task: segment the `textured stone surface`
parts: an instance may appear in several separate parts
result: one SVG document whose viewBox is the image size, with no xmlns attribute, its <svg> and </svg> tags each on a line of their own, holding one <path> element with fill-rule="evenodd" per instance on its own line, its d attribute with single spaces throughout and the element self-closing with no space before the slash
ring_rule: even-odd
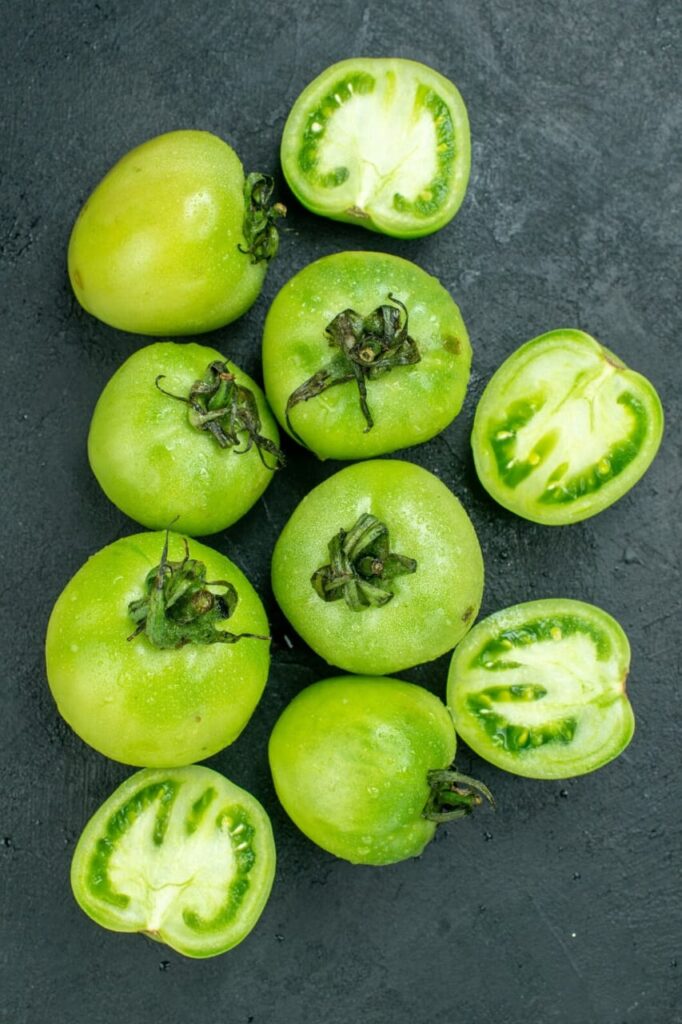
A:
<svg viewBox="0 0 682 1024">
<path fill-rule="evenodd" d="M 408 0 L 237 4 L 234 0 L 26 2 L 3 6 L 0 29 L 3 126 L 0 290 L 4 448 L 2 489 L 3 546 L 0 885 L 5 930 L 0 947 L 0 1020 L 10 1023 L 167 1024 L 430 1024 L 435 1020 L 489 1024 L 679 1024 L 682 984 L 680 889 L 680 398 L 681 117 L 682 12 L 676 0 L 580 0 L 562 5 L 533 0 Z M 242 565 L 267 601 L 277 645 L 265 698 L 242 738 L 210 763 L 261 798 L 272 816 L 280 851 L 276 887 L 259 927 L 238 949 L 211 962 L 190 962 L 145 939 L 98 930 L 74 905 L 67 880 L 71 853 L 84 821 L 129 771 L 86 748 L 58 718 L 44 679 L 42 640 L 50 607 L 67 579 L 93 550 L 137 528 L 106 501 L 86 465 L 85 438 L 94 401 L 109 375 L 142 342 L 98 323 L 75 307 L 65 274 L 65 250 L 71 223 L 90 189 L 121 153 L 154 134 L 181 126 L 211 129 L 233 144 L 249 168 L 276 170 L 281 129 L 290 105 L 309 78 L 332 62 L 355 54 L 407 56 L 431 64 L 457 82 L 470 108 L 474 171 L 465 204 L 453 223 L 432 238 L 402 243 L 313 217 L 292 201 L 282 247 L 259 302 L 243 319 L 208 339 L 258 378 L 260 327 L 269 302 L 283 281 L 314 257 L 346 248 L 383 249 L 412 259 L 440 277 L 460 304 L 476 350 L 472 384 L 464 410 L 452 428 L 408 457 L 434 470 L 463 500 L 478 528 L 488 566 L 484 612 L 532 597 L 564 595 L 600 603 L 620 620 L 633 642 L 630 691 L 639 724 L 634 742 L 618 761 L 587 778 L 545 784 L 504 775 L 462 749 L 459 763 L 494 788 L 500 808 L 444 830 L 420 860 L 380 870 L 354 868 L 317 850 L 287 821 L 274 796 L 266 762 L 266 740 L 278 712 L 299 688 L 327 672 L 294 636 L 291 650 L 267 582 L 270 548 L 289 513 L 310 486 L 335 471 L 289 446 L 291 465 L 247 518 L 211 542 Z M 659 458 L 641 483 L 614 507 L 581 525 L 550 531 L 513 517 L 491 503 L 476 480 L 467 443 L 475 402 L 491 372 L 519 343 L 558 325 L 582 327 L 650 377 L 663 395 L 669 426 Z M 405 674 L 442 695 L 448 659 Z"/>
</svg>

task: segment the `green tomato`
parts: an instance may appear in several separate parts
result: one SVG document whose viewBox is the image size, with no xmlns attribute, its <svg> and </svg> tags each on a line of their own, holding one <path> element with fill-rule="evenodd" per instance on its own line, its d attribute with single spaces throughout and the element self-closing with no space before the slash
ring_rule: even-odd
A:
<svg viewBox="0 0 682 1024">
<path fill-rule="evenodd" d="M 471 363 L 471 346 L 458 307 L 438 281 L 413 264 L 395 256 L 369 252 L 344 252 L 325 257 L 304 268 L 284 286 L 272 304 L 266 319 L 263 342 L 263 364 L 266 393 L 280 424 L 321 458 L 356 459 L 379 455 L 428 440 L 444 429 L 460 411 L 465 395 Z"/>
<path fill-rule="evenodd" d="M 429 67 L 414 61 L 395 58 L 353 58 L 330 66 L 305 88 L 294 104 L 284 128 L 281 149 L 282 166 L 289 185 L 300 201 L 313 212 L 402 238 L 418 237 L 434 232 L 451 220 L 463 200 L 470 172 L 470 144 L 468 116 L 462 97 L 452 82 Z"/>
<path fill-rule="evenodd" d="M 459 735 L 479 755 L 504 770 L 523 776 L 548 779 L 566 778 L 589 772 L 617 757 L 630 742 L 634 729 L 634 715 L 624 689 L 630 662 L 629 641 L 618 623 L 602 609 L 576 600 L 547 599 L 520 604 L 495 613 L 477 625 L 455 651 L 449 672 L 447 699 Z"/>
<path fill-rule="evenodd" d="M 269 757 L 276 792 L 286 812 L 305 835 L 322 848 L 353 863 L 383 865 L 418 856 L 433 837 L 438 822 L 462 817 L 490 794 L 484 786 L 449 769 L 457 747 L 452 721 L 446 707 L 434 696 L 419 686 L 389 678 L 363 677 L 336 677 L 311 685 L 296 696 L 276 722 L 269 744 Z"/>
<path fill-rule="evenodd" d="M 224 952 L 241 942 L 254 927 L 266 904 L 273 883 L 276 855 L 270 820 L 257 799 L 216 772 L 200 765 L 173 769 L 143 769 L 126 780 L 95 813 L 86 826 L 75 849 L 71 871 L 72 892 L 83 911 L 102 927 L 119 932 L 141 932 L 188 957 L 207 958 Z"/>
<path fill-rule="evenodd" d="M 192 343 L 158 342 L 136 351 L 116 372 L 102 392 L 93 414 L 88 441 L 88 453 L 92 470 L 109 499 L 126 514 L 145 526 L 156 530 L 172 524 L 189 535 L 204 535 L 220 531 L 242 517 L 262 494 L 272 479 L 274 468 L 283 463 L 277 427 L 258 385 L 216 350 Z"/>
<path fill-rule="evenodd" d="M 506 360 L 489 381 L 477 408 L 472 436 L 475 465 L 482 484 L 496 501 L 519 516 L 544 525 L 561 525 L 577 522 L 600 512 L 626 493 L 642 476 L 656 455 L 663 433 L 663 411 L 656 391 L 645 377 L 629 369 L 611 352 L 581 330 L 554 330 L 523 345 Z"/>
<path fill-rule="evenodd" d="M 376 460 L 351 465 L 324 481 L 303 499 L 285 526 L 275 546 L 271 571 L 275 597 L 289 621 L 311 648 L 330 663 L 353 673 L 376 675 L 396 672 L 435 658 L 449 651 L 473 624 L 481 601 L 483 585 L 483 560 L 474 527 L 458 500 L 434 475 L 416 465 L 395 460 Z"/>
<path fill-rule="evenodd" d="M 238 318 L 253 304 L 261 290 L 269 259 L 275 255 L 278 240 L 272 219 L 284 211 L 280 205 L 267 210 L 272 186 L 270 180 L 259 174 L 245 178 L 241 163 L 231 146 L 206 131 L 176 131 L 155 137 L 126 154 L 108 173 L 83 206 L 73 228 L 68 251 L 69 278 L 79 303 L 89 312 L 111 326 L 133 332 L 152 335 L 181 335 L 208 332 Z"/>
<path fill-rule="evenodd" d="M 154 767 L 183 765 L 209 757 L 234 741 L 244 728 L 262 695 L 269 669 L 268 624 L 262 604 L 246 577 L 228 558 L 203 545 L 174 534 L 144 533 L 118 540 L 95 554 L 73 577 L 56 602 L 49 621 L 46 642 L 47 677 L 60 712 L 77 734 L 102 754 L 127 764 Z"/>
</svg>

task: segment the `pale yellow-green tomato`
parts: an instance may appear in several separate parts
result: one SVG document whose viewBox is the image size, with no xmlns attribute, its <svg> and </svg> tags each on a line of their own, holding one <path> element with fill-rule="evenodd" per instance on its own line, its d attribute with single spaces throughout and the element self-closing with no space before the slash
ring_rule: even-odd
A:
<svg viewBox="0 0 682 1024">
<path fill-rule="evenodd" d="M 147 335 L 186 335 L 210 331 L 238 318 L 251 306 L 260 293 L 269 261 L 277 246 L 275 229 L 270 227 L 267 246 L 262 236 L 252 252 L 253 239 L 245 237 L 245 174 L 237 154 L 226 142 L 206 131 L 185 130 L 167 133 L 149 140 L 126 154 L 108 173 L 83 205 L 73 229 L 68 250 L 68 273 L 78 301 L 89 312 L 114 328 Z"/>
</svg>

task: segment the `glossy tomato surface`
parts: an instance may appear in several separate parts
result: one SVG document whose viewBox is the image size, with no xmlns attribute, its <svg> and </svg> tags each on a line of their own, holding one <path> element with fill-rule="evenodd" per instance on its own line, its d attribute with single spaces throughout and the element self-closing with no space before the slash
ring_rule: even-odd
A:
<svg viewBox="0 0 682 1024">
<path fill-rule="evenodd" d="M 68 250 L 68 272 L 77 299 L 86 310 L 113 327 L 148 335 L 187 335 L 213 330 L 241 316 L 260 294 L 268 261 L 257 261 L 248 253 L 244 230 L 245 212 L 245 175 L 239 157 L 227 143 L 207 131 L 182 130 L 154 137 L 123 156 L 112 168 L 84 204 L 73 227 Z"/>
<path fill-rule="evenodd" d="M 618 756 L 632 739 L 635 718 L 625 690 L 630 661 L 630 647 L 623 629 L 606 611 L 581 601 L 555 598 L 528 602 L 498 611 L 476 625 L 456 649 L 449 672 L 447 698 L 459 735 L 481 756 L 504 770 L 520 775 L 548 779 L 565 778 L 590 772 Z"/>
<path fill-rule="evenodd" d="M 302 440 L 319 458 L 358 459 L 384 454 L 426 441 L 444 429 L 460 411 L 468 384 L 472 348 L 458 307 L 439 281 L 411 262 L 392 255 L 370 252 L 343 252 L 324 257 L 301 270 L 281 290 L 268 311 L 263 335 L 263 368 L 267 396 L 281 426 Z M 385 327 L 386 317 L 378 318 L 378 325 L 365 321 L 364 334 L 357 333 L 355 349 L 347 355 L 342 337 L 329 326 L 348 309 L 367 319 L 376 309 L 393 310 L 399 321 L 398 339 L 387 330 L 377 343 L 377 326 Z M 334 383 L 315 396 L 292 403 L 292 396 L 317 374 L 327 372 Z M 363 413 L 354 369 L 362 374 L 372 426 Z M 414 349 L 406 352 L 405 335 L 414 343 Z"/>
<path fill-rule="evenodd" d="M 276 461 L 269 451 L 260 451 L 254 442 L 249 449 L 249 432 L 239 429 L 234 446 L 222 447 L 212 432 L 192 425 L 192 411 L 185 402 L 195 381 L 203 379 L 211 363 L 225 361 L 217 350 L 193 343 L 158 342 L 138 350 L 116 371 L 103 390 L 93 413 L 88 440 L 88 456 L 94 473 L 108 498 L 130 517 L 150 529 L 161 529 L 173 524 L 177 530 L 194 536 L 218 532 L 242 517 L 259 498 L 273 478 Z M 248 389 L 253 396 L 260 423 L 260 433 L 276 446 L 280 436 L 260 387 L 228 359 L 226 366 L 240 386 Z"/>
<path fill-rule="evenodd" d="M 469 178 L 470 158 L 469 123 L 465 104 L 455 85 L 436 70 L 418 62 L 399 58 L 355 58 L 336 63 L 317 76 L 298 97 L 285 124 L 281 146 L 282 166 L 289 185 L 301 202 L 313 212 L 406 239 L 437 231 L 453 217 L 463 200 Z"/>
<path fill-rule="evenodd" d="M 354 673 L 378 675 L 394 672 L 434 659 L 452 648 L 474 623 L 483 591 L 483 560 L 474 527 L 459 501 L 440 480 L 423 468 L 398 460 L 372 460 L 347 467 L 317 486 L 301 502 L 282 531 L 273 554 L 272 579 L 275 596 L 284 613 L 303 639 L 326 661 Z M 341 531 L 349 534 L 365 516 L 371 516 L 386 528 L 391 553 L 416 563 L 385 582 L 371 575 L 375 547 L 351 553 L 352 564 L 346 565 L 353 589 L 335 599 L 330 589 L 325 600 L 315 587 L 313 576 L 322 588 L 331 581 L 318 571 L 335 561 L 330 549 Z M 370 606 L 351 607 L 348 600 L 358 596 L 360 605 L 369 592 Z M 380 593 L 371 583 L 377 579 Z"/>
<path fill-rule="evenodd" d="M 260 803 L 250 794 L 209 768 L 194 765 L 180 768 L 144 769 L 130 777 L 102 804 L 85 827 L 74 852 L 71 868 L 71 884 L 75 898 L 86 914 L 103 927 L 120 932 L 141 932 L 190 958 L 207 958 L 224 952 L 241 942 L 254 927 L 267 901 L 274 877 L 276 855 L 270 820 Z"/>
<path fill-rule="evenodd" d="M 515 514 L 545 525 L 565 525 L 591 517 L 615 502 L 640 479 L 657 454 L 663 431 L 663 412 L 659 396 L 650 382 L 584 332 L 566 329 L 549 332 L 527 343 L 509 356 L 490 380 L 477 407 L 472 436 L 475 463 L 480 480 L 492 497 Z"/>
<path fill-rule="evenodd" d="M 383 865 L 419 855 L 435 833 L 436 823 L 424 816 L 430 793 L 428 772 L 449 767 L 455 755 L 456 739 L 452 721 L 444 705 L 424 688 L 391 678 L 344 676 L 319 681 L 298 694 L 281 715 L 270 737 L 269 758 L 277 795 L 294 823 L 318 846 L 353 863 Z"/>
<path fill-rule="evenodd" d="M 246 724 L 260 699 L 268 674 L 270 649 L 267 639 L 245 637 L 234 643 L 185 643 L 179 647 L 159 648 L 150 642 L 146 633 L 134 636 L 137 624 L 128 607 L 144 595 L 147 576 L 159 566 L 166 537 L 161 533 L 144 533 L 120 539 L 93 555 L 69 582 L 55 603 L 47 629 L 46 652 L 48 682 L 61 714 L 83 740 L 108 757 L 129 764 L 148 767 L 183 765 L 209 757 L 235 740 Z M 261 601 L 244 574 L 226 557 L 193 540 L 188 544 L 190 556 L 204 564 L 207 581 L 225 581 L 235 588 L 237 599 L 233 615 L 216 626 L 234 634 L 249 633 L 267 636 L 268 625 Z M 169 558 L 177 563 L 185 554 L 183 538 L 176 534 L 169 535 Z M 220 594 L 225 588 L 218 584 L 211 589 Z"/>
</svg>

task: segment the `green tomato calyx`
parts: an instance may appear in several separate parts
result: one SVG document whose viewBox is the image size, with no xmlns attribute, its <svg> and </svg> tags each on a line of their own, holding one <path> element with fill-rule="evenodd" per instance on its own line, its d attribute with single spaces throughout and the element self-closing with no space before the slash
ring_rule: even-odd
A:
<svg viewBox="0 0 682 1024">
<path fill-rule="evenodd" d="M 137 628 L 127 639 L 131 641 L 143 632 L 152 645 L 160 649 L 180 648 L 188 644 L 234 643 L 243 638 L 270 639 L 264 636 L 250 633 L 236 634 L 217 628 L 218 623 L 232 617 L 238 602 L 238 595 L 234 586 L 226 581 L 206 581 L 206 564 L 190 557 L 187 541 L 184 537 L 185 555 L 181 562 L 168 561 L 168 530 L 166 536 L 159 565 L 147 574 L 144 596 L 129 603 L 128 611 Z M 208 587 L 223 587 L 224 594 L 214 594 Z"/>
<path fill-rule="evenodd" d="M 290 413 L 294 406 L 315 397 L 331 387 L 353 381 L 357 384 L 360 398 L 360 407 L 366 422 L 365 433 L 375 425 L 367 401 L 367 382 L 391 371 L 394 367 L 417 364 L 421 358 L 416 341 L 408 335 L 408 311 L 402 302 L 389 293 L 387 298 L 395 305 L 383 304 L 365 317 L 348 308 L 337 315 L 325 329 L 331 347 L 337 350 L 331 362 L 317 372 L 292 392 L 287 402 L 285 413 L 288 428 L 296 439 L 303 442 L 291 424 Z M 401 312 L 405 314 L 401 324 Z"/>
<path fill-rule="evenodd" d="M 482 782 L 451 769 L 433 770 L 428 773 L 428 781 L 431 792 L 422 814 L 424 818 L 439 823 L 460 819 L 468 815 L 486 799 L 495 808 L 495 801 L 491 792 Z"/>
<path fill-rule="evenodd" d="M 159 382 L 164 379 L 164 375 L 156 376 L 155 385 L 164 395 L 184 403 L 189 407 L 188 417 L 190 425 L 198 430 L 209 432 L 223 449 L 231 449 L 237 454 L 245 454 L 255 447 L 263 465 L 272 470 L 282 468 L 286 462 L 284 454 L 274 442 L 260 433 L 261 422 L 255 397 L 250 389 L 239 384 L 225 361 L 214 361 L 209 366 L 203 379 L 194 382 L 187 397 L 174 394 L 161 387 Z M 269 466 L 265 459 L 264 451 L 273 457 L 275 463 Z M 241 442 L 239 434 L 246 434 L 245 447 L 241 449 L 237 447 Z"/>
<path fill-rule="evenodd" d="M 390 551 L 388 527 L 372 515 L 363 513 L 350 531 L 340 530 L 329 543 L 330 563 L 317 569 L 310 580 L 318 596 L 327 602 L 344 599 L 349 608 L 358 611 L 387 604 L 394 597 L 390 584 L 398 576 L 414 573 L 418 567 L 415 560 Z"/>
<path fill-rule="evenodd" d="M 251 256 L 251 262 L 255 264 L 264 261 L 269 262 L 277 253 L 279 242 L 279 235 L 275 225 L 276 220 L 286 215 L 286 207 L 278 202 L 270 205 L 274 184 L 272 177 L 255 172 L 247 176 L 244 187 L 245 214 L 243 225 L 243 234 L 247 246 L 238 246 L 240 251 Z"/>
</svg>

